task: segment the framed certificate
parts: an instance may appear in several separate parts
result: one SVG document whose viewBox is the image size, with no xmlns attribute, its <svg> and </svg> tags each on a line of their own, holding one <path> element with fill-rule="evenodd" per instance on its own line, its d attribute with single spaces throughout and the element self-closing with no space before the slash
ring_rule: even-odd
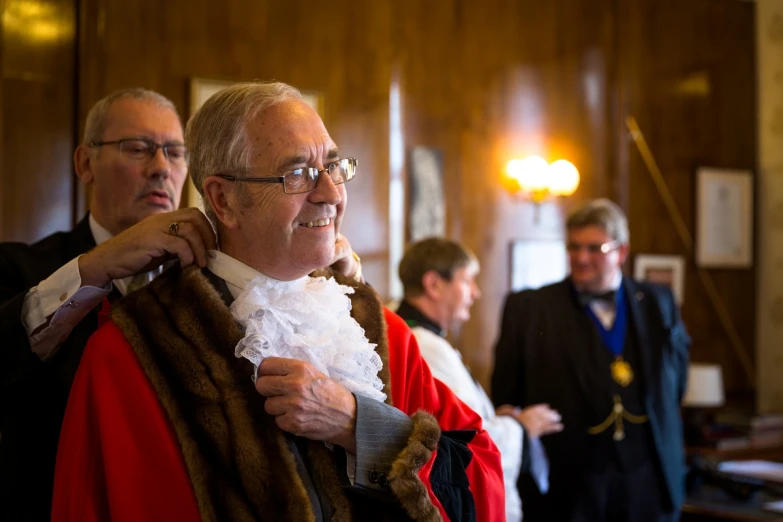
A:
<svg viewBox="0 0 783 522">
<path fill-rule="evenodd" d="M 708 168 L 704 167 L 697 170 L 697 185 L 696 262 L 698 266 L 708 268 L 750 268 L 753 263 L 753 178 L 751 171 Z"/>
</svg>

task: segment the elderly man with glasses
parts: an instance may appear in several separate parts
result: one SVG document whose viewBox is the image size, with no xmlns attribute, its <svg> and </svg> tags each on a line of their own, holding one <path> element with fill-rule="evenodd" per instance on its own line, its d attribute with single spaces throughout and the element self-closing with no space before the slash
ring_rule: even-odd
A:
<svg viewBox="0 0 783 522">
<path fill-rule="evenodd" d="M 197 209 L 178 209 L 189 162 L 181 122 L 173 102 L 156 92 L 134 88 L 116 91 L 97 102 L 87 114 L 83 141 L 74 154 L 75 171 L 80 180 L 90 188 L 89 213 L 72 231 L 56 233 L 32 245 L 0 243 L 0 336 L 3 340 L 0 352 L 0 520 L 49 520 L 57 442 L 71 383 L 88 338 L 96 330 L 102 301 L 114 302 L 149 282 L 171 264 L 206 266 L 206 251 L 215 247 L 214 233 L 204 215 Z M 353 273 L 350 246 L 344 241 L 340 244 L 338 269 Z"/>
<path fill-rule="evenodd" d="M 527 440 L 526 462 L 519 484 L 527 522 L 572 522 L 582 521 L 651 522 L 676 521 L 684 498 L 684 455 L 679 404 L 685 389 L 690 341 L 669 288 L 635 281 L 623 276 L 622 267 L 629 254 L 629 235 L 626 217 L 617 205 L 605 199 L 589 202 L 569 216 L 566 225 L 571 274 L 566 280 L 537 290 L 528 290 L 510 295 L 505 304 L 492 381 L 493 400 L 511 413 L 532 404 L 547 403 L 562 415 L 563 432 Z"/>
<path fill-rule="evenodd" d="M 112 307 L 110 319 L 90 339 L 73 386 L 58 451 L 53 521 L 146 520 L 274 520 L 307 521 L 348 520 L 503 520 L 503 486 L 499 455 L 476 414 L 432 377 L 405 322 L 384 308 L 370 286 L 322 268 L 332 260 L 347 201 L 346 184 L 356 174 L 357 160 L 341 155 L 318 115 L 294 88 L 280 83 L 235 85 L 212 96 L 188 123 L 185 141 L 191 153 L 190 173 L 217 231 L 219 249 L 208 250 L 206 267 L 176 267 Z"/>
</svg>

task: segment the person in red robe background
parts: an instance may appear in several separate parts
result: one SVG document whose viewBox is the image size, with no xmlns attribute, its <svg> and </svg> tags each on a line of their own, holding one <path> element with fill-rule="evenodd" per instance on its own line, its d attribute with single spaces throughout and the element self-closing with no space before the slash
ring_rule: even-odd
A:
<svg viewBox="0 0 783 522">
<path fill-rule="evenodd" d="M 114 306 L 108 319 L 88 343 L 71 392 L 59 446 L 52 513 L 54 521 L 153 520 L 453 520 L 504 521 L 504 493 L 499 454 L 477 415 L 431 375 L 406 324 L 383 307 L 370 286 L 317 269 L 330 263 L 346 204 L 345 183 L 355 176 L 357 161 L 341 157 L 318 115 L 292 86 L 273 83 L 236 85 L 212 96 L 187 124 L 186 143 L 191 153 L 190 172 L 218 232 L 220 251 L 210 251 L 207 268 L 172 269 Z M 167 231 L 185 241 L 197 231 L 175 221 Z"/>
</svg>

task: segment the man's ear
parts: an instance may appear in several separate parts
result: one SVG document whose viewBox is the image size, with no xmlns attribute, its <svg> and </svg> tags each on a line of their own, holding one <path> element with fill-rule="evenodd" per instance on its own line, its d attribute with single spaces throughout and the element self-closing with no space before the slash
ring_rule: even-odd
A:
<svg viewBox="0 0 783 522">
<path fill-rule="evenodd" d="M 90 148 L 85 145 L 79 145 L 74 152 L 73 159 L 75 172 L 80 181 L 86 185 L 91 184 L 94 180 L 95 177 L 92 163 L 94 158 L 92 156 Z"/>
<path fill-rule="evenodd" d="M 204 198 L 212 209 L 217 220 L 224 226 L 229 229 L 234 229 L 239 227 L 238 216 L 239 203 L 233 193 L 233 187 L 230 181 L 214 176 L 210 176 L 204 180 L 202 186 L 203 188 Z"/>
<path fill-rule="evenodd" d="M 440 297 L 443 280 L 439 274 L 434 270 L 428 270 L 422 277 L 422 286 L 424 291 L 424 295 L 432 299 L 436 299 Z"/>
<path fill-rule="evenodd" d="M 619 262 L 620 266 L 624 265 L 628 257 L 630 252 L 630 247 L 628 243 L 622 245 L 618 248 Z"/>
</svg>

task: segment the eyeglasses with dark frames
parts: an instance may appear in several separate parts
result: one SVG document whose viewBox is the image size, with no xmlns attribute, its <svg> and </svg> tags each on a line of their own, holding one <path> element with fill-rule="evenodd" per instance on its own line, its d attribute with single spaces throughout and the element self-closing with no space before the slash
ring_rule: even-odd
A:
<svg viewBox="0 0 783 522">
<path fill-rule="evenodd" d="M 188 152 L 184 144 L 178 143 L 174 143 L 160 144 L 148 139 L 142 138 L 128 138 L 119 140 L 92 142 L 88 146 L 95 148 L 111 145 L 117 145 L 121 155 L 134 161 L 145 162 L 151 161 L 155 157 L 158 149 L 162 149 L 165 157 L 172 166 L 179 167 L 186 167 L 188 162 L 189 156 Z"/>
<path fill-rule="evenodd" d="M 358 161 L 354 158 L 342 158 L 329 163 L 322 169 L 311 167 L 304 167 L 291 170 L 284 173 L 280 176 L 266 177 L 240 177 L 224 174 L 215 174 L 215 176 L 234 182 L 269 183 L 278 183 L 283 184 L 284 192 L 288 194 L 296 194 L 309 192 L 315 189 L 321 172 L 326 173 L 335 185 L 347 182 L 354 178 Z"/>
</svg>

